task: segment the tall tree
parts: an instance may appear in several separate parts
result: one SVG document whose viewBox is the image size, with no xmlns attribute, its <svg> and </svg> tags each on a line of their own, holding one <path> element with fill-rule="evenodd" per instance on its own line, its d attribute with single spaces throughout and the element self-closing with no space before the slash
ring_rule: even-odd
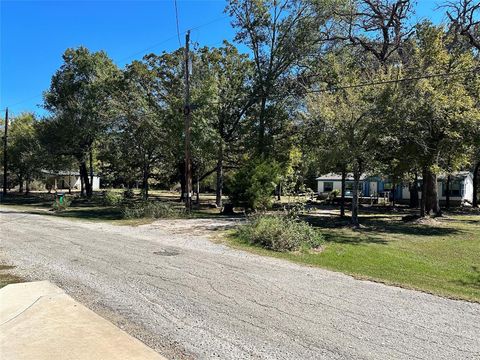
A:
<svg viewBox="0 0 480 360">
<path fill-rule="evenodd" d="M 413 14 L 413 2 L 410 0 L 354 0 L 344 7 L 336 11 L 339 15 L 341 27 L 343 28 L 343 36 L 341 32 L 339 37 L 345 40 L 349 40 L 353 45 L 361 47 L 365 51 L 373 55 L 380 66 L 385 66 L 394 59 L 398 61 L 398 55 L 402 55 L 402 48 L 404 44 L 411 36 L 414 32 L 414 27 L 409 20 Z"/>
<path fill-rule="evenodd" d="M 32 180 L 40 174 L 44 161 L 44 151 L 40 144 L 38 133 L 36 125 L 36 120 L 33 114 L 29 113 L 25 113 L 16 117 L 12 120 L 9 132 L 9 137 L 8 150 L 9 154 L 11 171 L 16 175 L 19 185 L 19 191 L 23 193 L 23 184 L 26 183 L 26 193 L 28 194 L 30 190 L 30 184 Z"/>
<path fill-rule="evenodd" d="M 330 89 L 322 89 L 316 93 L 309 95 L 308 109 L 313 125 L 319 127 L 331 141 L 323 150 L 326 156 L 330 155 L 335 160 L 332 164 L 332 170 L 337 168 L 336 164 L 347 164 L 353 173 L 352 204 L 352 215 L 351 219 L 353 227 L 359 227 L 359 221 L 358 217 L 359 207 L 360 182 L 362 174 L 371 171 L 375 166 L 375 151 L 378 143 L 379 117 L 376 113 L 375 104 L 375 97 L 378 91 L 373 88 L 341 88 L 341 84 L 358 83 L 361 78 L 363 71 L 358 65 L 358 59 L 355 54 L 346 50 L 341 56 L 332 58 L 330 71 L 334 73 L 339 85 Z M 320 142 L 326 138 L 319 137 Z"/>
<path fill-rule="evenodd" d="M 246 122 L 254 100 L 250 93 L 253 69 L 253 64 L 245 54 L 240 54 L 232 44 L 224 42 L 223 46 L 217 49 L 211 49 L 210 61 L 215 89 L 215 95 L 203 106 L 212 106 L 215 110 L 213 125 L 217 156 L 216 167 L 216 206 L 221 208 L 224 183 L 225 162 L 229 168 L 236 165 L 237 160 L 245 148 L 244 143 Z"/>
<path fill-rule="evenodd" d="M 446 14 L 450 23 L 450 29 L 455 35 L 459 35 L 466 38 L 470 45 L 480 51 L 480 2 L 477 0 L 449 0 L 442 5 L 446 10 Z"/>
<path fill-rule="evenodd" d="M 468 136 L 478 122 L 478 110 L 475 106 L 474 98 L 465 86 L 469 77 L 473 74 L 474 60 L 471 52 L 458 52 L 450 46 L 451 37 L 447 36 L 442 27 L 436 27 L 428 23 L 423 23 L 418 26 L 413 45 L 413 62 L 416 66 L 405 69 L 406 77 L 414 77 L 423 74 L 445 74 L 422 79 L 418 81 L 404 82 L 402 88 L 406 121 L 405 125 L 411 132 L 411 140 L 415 143 L 419 160 L 423 169 L 422 214 L 440 214 L 440 210 L 437 189 L 437 175 L 448 154 L 452 154 L 452 148 L 455 147 L 457 154 L 464 153 L 469 145 Z"/>
<path fill-rule="evenodd" d="M 296 83 L 290 81 L 293 73 L 298 73 L 299 69 L 297 65 L 314 52 L 324 38 L 318 30 L 327 23 L 329 17 L 321 11 L 322 7 L 319 2 L 317 9 L 310 1 L 288 0 L 281 1 L 273 0 L 230 0 L 226 11 L 232 18 L 232 24 L 237 30 L 235 40 L 247 46 L 251 52 L 254 64 L 254 74 L 252 95 L 256 100 L 256 117 L 257 139 L 256 143 L 257 153 L 262 156 L 267 154 L 272 145 L 272 129 L 275 125 L 273 121 L 278 121 L 275 108 L 292 90 Z"/>
<path fill-rule="evenodd" d="M 107 127 L 110 120 L 109 105 L 112 90 L 111 85 L 118 73 L 118 69 L 108 57 L 105 52 L 91 52 L 83 46 L 75 49 L 67 49 L 63 56 L 63 63 L 59 69 L 52 78 L 50 88 L 44 95 L 44 107 L 54 115 L 47 119 L 51 126 L 50 137 L 50 150 L 58 154 L 72 155 L 78 160 L 81 176 L 85 185 L 87 197 L 92 195 L 92 185 L 89 178 L 87 163 L 89 156 L 92 152 L 95 142 Z"/>
</svg>

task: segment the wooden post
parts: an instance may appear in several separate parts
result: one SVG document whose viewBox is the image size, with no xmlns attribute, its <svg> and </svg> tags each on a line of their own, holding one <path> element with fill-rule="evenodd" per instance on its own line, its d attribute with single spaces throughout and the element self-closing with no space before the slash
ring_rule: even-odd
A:
<svg viewBox="0 0 480 360">
<path fill-rule="evenodd" d="M 5 197 L 7 194 L 7 188 L 8 168 L 8 157 L 7 153 L 8 137 L 8 108 L 6 108 L 5 121 L 5 125 L 3 143 L 4 141 L 4 159 L 3 166 L 4 164 L 3 181 L 3 196 Z"/>
<path fill-rule="evenodd" d="M 192 189 L 191 152 L 190 147 L 191 137 L 191 109 L 190 102 L 189 65 L 189 49 L 190 31 L 187 31 L 186 35 L 185 46 L 185 92 L 185 105 L 184 109 L 185 121 L 185 190 L 186 194 L 185 199 L 185 206 L 187 211 L 191 211 L 192 201 Z"/>
</svg>

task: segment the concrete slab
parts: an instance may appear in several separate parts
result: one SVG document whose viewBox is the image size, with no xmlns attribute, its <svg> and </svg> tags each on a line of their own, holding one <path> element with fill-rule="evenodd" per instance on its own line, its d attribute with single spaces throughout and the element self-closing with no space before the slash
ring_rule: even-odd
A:
<svg viewBox="0 0 480 360">
<path fill-rule="evenodd" d="M 8 285 L 0 290 L 0 359 L 5 360 L 28 360 L 67 359 L 71 360 L 84 359 L 100 359 L 104 360 L 117 359 L 136 359 L 159 360 L 164 358 L 141 342 L 120 329 L 74 300 L 58 287 L 46 281 Z"/>
</svg>

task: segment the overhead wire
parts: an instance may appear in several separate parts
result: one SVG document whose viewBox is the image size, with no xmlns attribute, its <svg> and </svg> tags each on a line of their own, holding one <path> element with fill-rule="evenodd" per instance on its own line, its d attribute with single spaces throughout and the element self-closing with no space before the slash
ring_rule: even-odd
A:
<svg viewBox="0 0 480 360">
<path fill-rule="evenodd" d="M 177 0 L 173 0 L 174 2 L 175 13 L 176 23 L 177 36 L 178 38 L 179 46 L 182 47 L 181 39 L 180 38 L 179 23 L 178 8 L 177 4 Z"/>
<path fill-rule="evenodd" d="M 115 62 L 121 62 L 132 58 L 138 55 L 143 54 L 146 52 L 170 41 L 173 39 L 177 38 L 180 40 L 180 36 L 186 33 L 186 31 L 180 32 L 177 24 L 177 26 L 177 34 L 171 36 L 142 50 L 131 54 L 131 55 L 121 58 Z M 223 15 L 213 19 L 207 22 L 191 28 L 191 30 L 196 30 L 201 28 L 212 24 L 228 17 L 228 15 Z M 43 94 L 37 94 L 37 95 L 26 98 L 13 104 L 10 104 L 6 107 L 12 107 L 26 102 L 32 99 L 37 98 L 41 98 Z M 181 48 L 182 46 L 180 41 L 179 41 Z"/>
</svg>

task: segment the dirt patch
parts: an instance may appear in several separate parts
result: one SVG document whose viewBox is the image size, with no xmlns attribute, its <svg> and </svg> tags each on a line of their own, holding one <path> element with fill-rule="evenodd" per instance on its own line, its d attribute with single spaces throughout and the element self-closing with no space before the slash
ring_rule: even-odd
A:
<svg viewBox="0 0 480 360">
<path fill-rule="evenodd" d="M 15 268 L 15 266 L 8 265 L 4 264 L 0 264 L 0 288 L 1 288 L 9 284 L 22 282 L 24 280 L 21 278 L 11 273 L 11 270 Z"/>
</svg>

